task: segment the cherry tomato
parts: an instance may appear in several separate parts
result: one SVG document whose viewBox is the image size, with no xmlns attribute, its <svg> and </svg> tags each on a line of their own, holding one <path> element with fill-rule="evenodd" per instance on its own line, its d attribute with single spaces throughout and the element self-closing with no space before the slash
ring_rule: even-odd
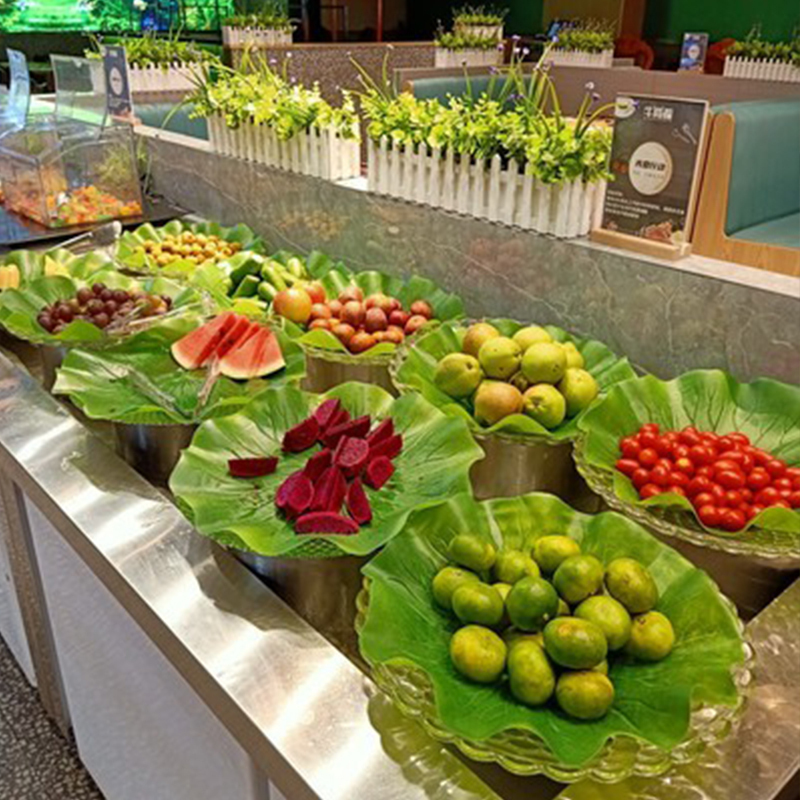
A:
<svg viewBox="0 0 800 800">
<path fill-rule="evenodd" d="M 723 529 L 732 532 L 741 530 L 746 525 L 746 519 L 744 513 L 738 509 L 728 508 L 721 511 L 720 518 L 720 524 Z"/>
<path fill-rule="evenodd" d="M 651 471 L 650 476 L 651 481 L 661 487 L 665 487 L 669 485 L 671 481 L 671 471 L 658 464 Z"/>
<path fill-rule="evenodd" d="M 673 462 L 668 458 L 662 458 L 657 459 L 656 465 L 664 468 L 670 471 L 674 468 Z"/>
<path fill-rule="evenodd" d="M 727 461 L 731 461 L 739 465 L 740 469 L 745 473 L 749 473 L 753 469 L 754 463 L 752 457 L 744 453 L 735 450 L 733 451 L 727 451 L 722 454 L 720 458 Z"/>
<path fill-rule="evenodd" d="M 772 485 L 780 491 L 789 490 L 790 492 L 793 488 L 793 483 L 791 479 L 784 477 L 780 477 L 773 480 Z"/>
<path fill-rule="evenodd" d="M 709 492 L 701 492 L 692 497 L 692 504 L 697 508 L 709 505 L 715 505 L 715 496 Z"/>
<path fill-rule="evenodd" d="M 687 486 L 687 494 L 690 496 L 694 496 L 701 493 L 709 492 L 712 485 L 712 481 L 709 478 L 701 476 L 696 476 L 690 480 Z"/>
<path fill-rule="evenodd" d="M 641 450 L 638 457 L 639 462 L 642 466 L 649 467 L 654 467 L 658 459 L 658 454 L 652 447 L 646 447 Z"/>
<path fill-rule="evenodd" d="M 788 501 L 791 507 L 796 509 L 800 507 L 800 490 L 795 490 L 789 495 Z"/>
<path fill-rule="evenodd" d="M 773 457 L 768 453 L 760 449 L 756 449 L 756 451 L 752 455 L 756 464 L 764 466 L 768 463 L 773 460 Z"/>
<path fill-rule="evenodd" d="M 643 448 L 655 448 L 659 441 L 659 437 L 657 432 L 643 430 L 640 434 L 639 441 Z"/>
<path fill-rule="evenodd" d="M 737 443 L 728 436 L 724 435 L 719 438 L 717 444 L 720 451 L 723 452 L 730 450 L 738 449 Z"/>
<path fill-rule="evenodd" d="M 780 499 L 780 495 L 778 490 L 771 486 L 769 486 L 756 493 L 755 500 L 757 504 L 767 507 L 772 505 Z"/>
<path fill-rule="evenodd" d="M 615 465 L 617 470 L 629 477 L 640 467 L 638 460 L 624 458 L 618 460 Z"/>
<path fill-rule="evenodd" d="M 654 447 L 660 456 L 665 457 L 670 456 L 672 453 L 674 445 L 672 441 L 663 436 L 658 438 L 654 446 Z"/>
<path fill-rule="evenodd" d="M 679 433 L 675 431 L 668 431 L 662 435 L 662 439 L 670 442 L 674 446 L 680 442 Z"/>
<path fill-rule="evenodd" d="M 710 493 L 714 499 L 713 501 L 715 505 L 721 506 L 725 504 L 725 490 L 721 486 L 717 484 L 713 484 Z"/>
<path fill-rule="evenodd" d="M 767 471 L 757 466 L 747 477 L 746 482 L 748 487 L 754 491 L 758 491 L 771 484 L 771 477 Z"/>
<path fill-rule="evenodd" d="M 797 477 L 793 479 L 793 488 L 797 490 L 800 490 L 800 477 Z"/>
<path fill-rule="evenodd" d="M 668 487 L 667 492 L 679 495 L 686 498 L 686 493 L 683 487 L 679 485 L 672 485 Z"/>
<path fill-rule="evenodd" d="M 785 477 L 789 477 L 793 480 L 797 480 L 800 479 L 800 468 L 796 467 L 788 467 L 785 472 Z"/>
<path fill-rule="evenodd" d="M 780 497 L 784 500 L 788 502 L 792 494 L 792 490 L 784 489 L 783 490 L 779 490 Z"/>
<path fill-rule="evenodd" d="M 699 432 L 694 427 L 690 426 L 681 431 L 680 436 L 680 441 L 685 445 L 692 446 L 700 444 L 701 438 Z"/>
<path fill-rule="evenodd" d="M 716 478 L 719 484 L 725 488 L 733 490 L 742 488 L 745 484 L 745 479 L 743 474 L 737 470 L 721 470 L 716 472 Z"/>
<path fill-rule="evenodd" d="M 777 507 L 789 509 L 791 508 L 790 502 L 782 498 L 772 504 L 772 507 Z"/>
<path fill-rule="evenodd" d="M 750 511 L 751 515 L 751 519 L 756 516 L 764 510 L 763 506 L 756 504 L 751 505 Z"/>
<path fill-rule="evenodd" d="M 744 501 L 739 504 L 737 508 L 744 514 L 746 520 L 748 520 L 750 514 L 751 504 Z"/>
<path fill-rule="evenodd" d="M 632 482 L 637 489 L 641 489 L 645 485 L 650 482 L 650 472 L 647 470 L 640 467 L 630 476 Z"/>
<path fill-rule="evenodd" d="M 752 503 L 754 497 L 754 493 L 748 488 L 744 488 L 740 490 L 744 502 L 748 503 Z"/>
<path fill-rule="evenodd" d="M 673 470 L 670 474 L 670 485 L 674 486 L 678 486 L 685 490 L 689 483 L 690 479 L 688 475 L 678 470 Z"/>
<path fill-rule="evenodd" d="M 695 473 L 695 466 L 691 459 L 687 457 L 677 458 L 674 463 L 676 469 L 690 477 Z"/>
<path fill-rule="evenodd" d="M 673 458 L 677 459 L 680 458 L 688 458 L 691 451 L 691 448 L 685 444 L 678 444 L 673 449 Z"/>
<path fill-rule="evenodd" d="M 656 423 L 647 423 L 642 425 L 640 429 L 640 433 L 649 432 L 655 433 L 657 436 L 660 432 L 660 426 Z"/>
<path fill-rule="evenodd" d="M 620 449 L 621 453 L 624 458 L 634 459 L 638 457 L 641 447 L 637 440 L 632 437 L 624 437 L 620 443 Z"/>
<path fill-rule="evenodd" d="M 723 471 L 740 471 L 739 466 L 736 462 L 726 459 L 720 458 L 713 464 L 715 474 L 718 474 Z"/>
<path fill-rule="evenodd" d="M 698 509 L 697 513 L 700 520 L 706 527 L 716 527 L 720 524 L 721 513 L 719 509 L 713 505 L 709 504 L 703 506 Z"/>
<path fill-rule="evenodd" d="M 750 440 L 748 436 L 740 432 L 735 432 L 727 435 L 728 437 L 741 445 L 746 446 L 750 446 Z"/>
<path fill-rule="evenodd" d="M 664 489 L 661 487 L 653 483 L 649 483 L 644 486 L 640 491 L 640 495 L 641 499 L 645 500 L 657 495 L 663 493 Z"/>
<path fill-rule="evenodd" d="M 711 480 L 714 476 L 714 470 L 712 465 L 708 464 L 696 469 L 696 476 L 710 478 Z"/>
<path fill-rule="evenodd" d="M 757 516 L 759 512 L 760 506 L 751 506 L 751 505 L 747 507 L 746 513 L 746 517 L 748 522 Z"/>
<path fill-rule="evenodd" d="M 725 492 L 725 505 L 730 508 L 736 508 L 741 504 L 743 499 L 740 491 L 732 489 Z"/>
<path fill-rule="evenodd" d="M 778 459 L 774 459 L 766 463 L 766 471 L 774 478 L 778 478 L 782 476 L 786 470 L 786 463 Z"/>
</svg>

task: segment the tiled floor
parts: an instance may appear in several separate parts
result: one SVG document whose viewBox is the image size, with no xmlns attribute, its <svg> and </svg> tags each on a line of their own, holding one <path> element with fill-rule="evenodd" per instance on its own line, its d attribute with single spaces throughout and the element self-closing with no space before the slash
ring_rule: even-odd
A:
<svg viewBox="0 0 800 800">
<path fill-rule="evenodd" d="M 102 795 L 80 763 L 73 743 L 64 739 L 56 727 L 49 719 L 39 701 L 36 691 L 28 684 L 4 642 L 0 638 L 0 797 L 4 800 L 104 800 Z"/>
</svg>

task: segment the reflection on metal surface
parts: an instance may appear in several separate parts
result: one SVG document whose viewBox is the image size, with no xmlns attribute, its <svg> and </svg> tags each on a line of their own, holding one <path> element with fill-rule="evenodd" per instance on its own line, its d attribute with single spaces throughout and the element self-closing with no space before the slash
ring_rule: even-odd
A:
<svg viewBox="0 0 800 800">
<path fill-rule="evenodd" d="M 159 485 L 165 485 L 179 458 L 181 451 L 189 445 L 196 428 L 194 425 L 151 425 L 115 423 L 114 429 L 117 453 L 131 466 L 144 477 Z"/>
<path fill-rule="evenodd" d="M 440 800 L 496 800 L 499 796 L 445 748 L 427 739 L 430 767 L 421 775 L 408 769 L 415 756 L 399 759 L 386 752 L 368 709 L 370 682 L 341 654 L 232 557 L 195 532 L 166 498 L 143 480 L 10 362 L 0 355 L 0 469 L 15 480 L 171 662 L 282 793 L 293 800 Z M 61 434 L 48 445 L 45 459 L 36 445 L 40 436 L 60 425 Z M 304 715 L 296 713 L 309 689 L 317 694 Z M 37 458 L 21 458 L 26 449 L 41 453 Z M 447 795 L 430 786 L 447 786 Z"/>
<path fill-rule="evenodd" d="M 67 348 L 62 346 L 55 346 L 39 345 L 39 351 L 41 360 L 42 380 L 45 389 L 51 390 L 56 380 L 56 371 L 60 367 L 67 352 Z"/>
</svg>

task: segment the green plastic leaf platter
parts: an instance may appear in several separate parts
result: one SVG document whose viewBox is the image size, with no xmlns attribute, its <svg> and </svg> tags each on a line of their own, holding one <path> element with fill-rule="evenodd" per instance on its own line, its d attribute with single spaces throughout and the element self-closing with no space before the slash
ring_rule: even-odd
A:
<svg viewBox="0 0 800 800">
<path fill-rule="evenodd" d="M 198 267 L 194 262 L 183 259 L 177 259 L 165 267 L 159 267 L 152 258 L 136 249 L 146 241 L 162 242 L 168 235 L 176 236 L 186 231 L 217 236 L 229 242 L 238 242 L 244 250 L 264 253 L 266 248 L 262 239 L 247 225 L 241 224 L 231 227 L 225 227 L 215 222 L 207 221 L 192 222 L 182 219 L 175 219 L 160 227 L 145 223 L 134 230 L 125 233 L 119 238 L 115 256 L 120 265 L 134 274 L 155 274 L 176 278 L 189 278 Z"/>
<path fill-rule="evenodd" d="M 726 735 L 744 705 L 744 687 L 751 681 L 752 649 L 743 642 L 743 627 L 733 607 L 707 575 L 635 523 L 612 511 L 593 516 L 578 513 L 553 495 L 537 494 L 479 502 L 468 495 L 454 497 L 439 506 L 414 513 L 401 534 L 363 568 L 366 588 L 359 599 L 357 623 L 361 653 L 370 664 L 377 683 L 392 696 L 402 711 L 418 719 L 435 738 L 453 743 L 475 760 L 495 761 L 515 774 L 542 774 L 568 783 L 588 776 L 601 781 L 617 781 L 634 774 L 656 776 L 675 763 L 691 760 L 709 743 Z M 605 718 L 591 722 L 574 720 L 562 713 L 552 701 L 536 709 L 514 700 L 503 683 L 486 687 L 466 681 L 452 666 L 448 651 L 450 636 L 461 626 L 457 619 L 434 604 L 430 585 L 435 574 L 448 563 L 447 548 L 452 537 L 465 531 L 492 541 L 497 548 L 529 550 L 538 537 L 550 534 L 568 534 L 605 564 L 620 556 L 634 557 L 649 568 L 659 588 L 658 610 L 669 616 L 676 633 L 676 644 L 670 656 L 658 663 L 641 663 L 623 656 L 611 662 L 609 675 L 615 687 L 615 701 Z"/>
<path fill-rule="evenodd" d="M 235 415 L 206 422 L 196 431 L 190 447 L 184 451 L 168 483 L 180 506 L 200 532 L 228 546 L 272 557 L 317 558 L 370 554 L 400 532 L 410 513 L 469 489 L 468 470 L 483 455 L 462 422 L 447 417 L 417 395 L 396 399 L 377 386 L 359 383 L 347 383 L 319 396 L 290 387 L 266 391 Z M 397 432 L 403 434 L 403 449 L 394 461 L 396 471 L 387 484 L 378 491 L 365 487 L 373 511 L 373 520 L 354 535 L 296 534 L 274 505 L 275 492 L 286 477 L 303 467 L 320 445 L 297 455 L 281 453 L 283 433 L 306 418 L 326 398 L 338 398 L 354 418 L 368 413 L 375 422 L 391 415 Z M 276 473 L 252 480 L 235 479 L 228 474 L 227 461 L 232 458 L 273 456 L 281 456 Z"/>
<path fill-rule="evenodd" d="M 321 283 L 330 299 L 334 298 L 347 288 L 356 285 L 362 289 L 366 297 L 372 294 L 381 293 L 397 298 L 406 309 L 417 300 L 427 300 L 433 309 L 434 319 L 425 328 L 436 325 L 438 321 L 452 320 L 464 316 L 464 304 L 457 295 L 446 292 L 429 279 L 415 275 L 405 280 L 374 270 L 358 272 L 351 271 L 341 262 L 336 262 L 325 254 L 315 250 L 306 259 L 306 268 L 311 279 Z M 373 362 L 387 365 L 397 350 L 397 345 L 386 342 L 380 343 L 362 353 L 352 354 L 330 331 L 320 330 L 307 331 L 289 321 L 287 327 L 314 356 L 336 361 L 353 362 Z"/>
<path fill-rule="evenodd" d="M 437 387 L 434 381 L 435 370 L 439 361 L 448 354 L 461 351 L 462 343 L 470 322 L 452 321 L 424 334 L 412 343 L 400 349 L 390 367 L 393 382 L 400 392 L 418 391 L 428 400 L 448 414 L 464 419 L 475 434 L 483 436 L 493 435 L 520 441 L 531 441 L 558 444 L 574 440 L 578 434 L 578 424 L 586 410 L 566 420 L 556 428 L 549 430 L 525 414 L 512 414 L 492 426 L 484 426 L 475 419 L 470 399 L 459 401 L 451 397 Z M 618 382 L 634 377 L 636 373 L 626 358 L 618 357 L 605 345 L 599 341 L 577 337 L 555 326 L 544 326 L 556 342 L 573 342 L 585 359 L 585 367 L 598 382 L 601 394 Z M 509 319 L 487 319 L 505 336 L 510 336 L 530 323 L 523 324 Z"/>
<path fill-rule="evenodd" d="M 780 508 L 766 509 L 747 524 L 743 531 L 731 533 L 703 526 L 690 502 L 677 494 L 664 494 L 642 501 L 630 480 L 615 469 L 615 462 L 620 458 L 619 441 L 648 422 L 656 422 L 665 430 L 694 425 L 700 430 L 721 433 L 741 432 L 749 436 L 753 444 L 769 451 L 792 466 L 800 466 L 800 388 L 769 379 L 761 379 L 742 384 L 721 370 L 696 370 L 665 382 L 653 376 L 640 377 L 614 386 L 603 400 L 587 411 L 580 422 L 581 436 L 574 453 L 577 467 L 592 489 L 603 496 L 608 504 L 661 533 L 725 552 L 794 562 L 800 566 L 800 511 Z"/>
<path fill-rule="evenodd" d="M 209 374 L 206 369 L 188 371 L 177 364 L 170 352 L 170 345 L 197 327 L 204 319 L 198 315 L 188 314 L 165 320 L 142 332 L 129 337 L 120 344 L 100 349 L 71 348 L 58 371 L 53 393 L 65 395 L 90 418 L 129 424 L 195 424 L 204 420 L 237 412 L 259 393 L 273 387 L 297 384 L 305 376 L 305 359 L 301 348 L 280 330 L 275 330 L 286 364 L 282 370 L 262 379 L 237 381 L 224 377 L 217 377 L 205 403 L 200 404 L 199 397 Z"/>
<path fill-rule="evenodd" d="M 171 297 L 175 310 L 198 300 L 197 292 L 167 279 L 159 277 L 145 280 L 138 280 L 122 274 L 112 267 L 87 275 L 88 280 L 58 276 L 44 277 L 32 280 L 26 288 L 10 289 L 0 293 L 0 326 L 13 336 L 35 345 L 60 346 L 73 346 L 79 344 L 104 344 L 116 338 L 86 320 L 73 320 L 59 334 L 51 334 L 39 325 L 37 318 L 44 307 L 57 301 L 73 298 L 80 287 L 98 282 L 104 283 L 108 288 L 129 290 L 138 289 Z"/>
<path fill-rule="evenodd" d="M 114 269 L 113 263 L 107 255 L 100 251 L 95 251 L 78 255 L 64 248 L 55 248 L 45 251 L 21 250 L 12 251 L 0 259 L 0 266 L 17 265 L 20 275 L 19 289 L 25 289 L 32 281 L 45 277 L 46 262 L 51 261 L 64 269 L 69 277 L 82 282 L 94 282 L 94 275 Z"/>
</svg>

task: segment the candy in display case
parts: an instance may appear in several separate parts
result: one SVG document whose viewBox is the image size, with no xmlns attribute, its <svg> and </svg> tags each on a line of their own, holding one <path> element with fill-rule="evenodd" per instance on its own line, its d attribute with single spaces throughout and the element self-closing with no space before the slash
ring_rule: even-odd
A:
<svg viewBox="0 0 800 800">
<path fill-rule="evenodd" d="M 75 121 L 42 123 L 6 133 L 0 140 L 0 177 L 4 190 L 7 209 L 32 219 L 50 228 L 80 225 L 106 220 L 142 215 L 142 202 L 132 132 L 128 126 L 97 126 Z"/>
</svg>

